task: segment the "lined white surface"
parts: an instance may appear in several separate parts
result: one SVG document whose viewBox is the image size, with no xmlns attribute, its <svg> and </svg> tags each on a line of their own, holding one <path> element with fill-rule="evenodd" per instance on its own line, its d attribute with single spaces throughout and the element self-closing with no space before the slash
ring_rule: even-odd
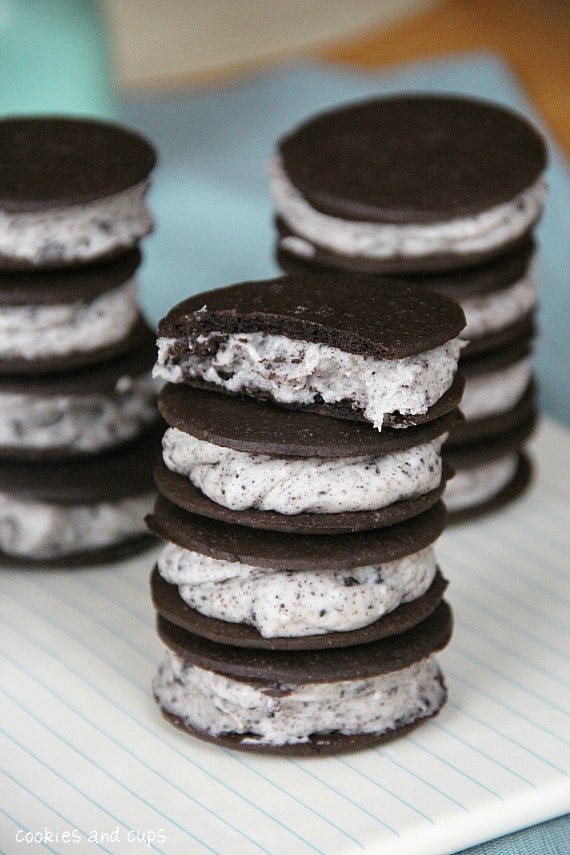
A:
<svg viewBox="0 0 570 855">
<path fill-rule="evenodd" d="M 148 590 L 153 551 L 114 568 L 75 571 L 3 571 L 1 578 L 0 654 L 2 714 L 0 718 L 0 841 L 5 853 L 79 853 L 98 850 L 110 853 L 162 852 L 273 853 L 448 853 L 570 810 L 570 723 L 569 615 L 570 489 L 564 477 L 570 446 L 570 431 L 545 421 L 534 443 L 539 475 L 531 492 L 509 509 L 486 519 L 448 530 L 437 545 L 440 564 L 450 583 L 448 598 L 455 610 L 456 628 L 451 645 L 439 657 L 448 681 L 450 700 L 443 714 L 405 737 L 381 747 L 335 758 L 280 759 L 235 753 L 189 738 L 162 721 L 150 695 L 150 682 L 161 655 Z M 43 843 L 17 842 L 17 833 L 39 833 Z"/>
</svg>

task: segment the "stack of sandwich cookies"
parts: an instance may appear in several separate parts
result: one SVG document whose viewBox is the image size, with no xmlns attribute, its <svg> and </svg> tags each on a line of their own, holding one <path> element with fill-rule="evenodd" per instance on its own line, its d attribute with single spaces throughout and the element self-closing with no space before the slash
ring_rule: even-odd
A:
<svg viewBox="0 0 570 855">
<path fill-rule="evenodd" d="M 538 297 L 532 269 L 535 248 L 532 234 L 544 204 L 546 151 L 543 139 L 529 121 L 498 105 L 457 96 L 413 95 L 381 98 L 350 105 L 313 117 L 281 139 L 270 167 L 270 184 L 276 211 L 278 264 L 287 272 L 353 270 L 376 278 L 394 274 L 408 286 L 431 288 L 459 300 L 467 319 L 460 365 L 467 382 L 463 404 L 466 421 L 454 427 L 444 453 L 460 476 L 451 481 L 446 496 L 452 520 L 494 508 L 518 495 L 529 481 L 529 467 L 522 448 L 530 436 L 528 414 L 532 374 L 530 355 Z M 509 463 L 496 459 L 507 438 L 510 442 Z M 526 359 L 515 360 L 515 348 L 526 351 Z"/>
<path fill-rule="evenodd" d="M 312 753 L 355 749 L 387 739 L 436 714 L 446 697 L 442 676 L 431 655 L 448 641 L 452 618 L 442 599 L 446 586 L 432 549 L 446 522 L 441 498 L 449 472 L 442 460 L 441 446 L 456 420 L 462 385 L 456 374 L 464 316 L 457 304 L 445 296 L 410 289 L 410 294 L 372 285 L 366 277 L 306 274 L 232 286 L 193 297 L 176 306 L 159 324 L 156 375 L 167 382 L 159 397 L 159 409 L 167 425 L 154 478 L 161 494 L 147 524 L 166 543 L 152 575 L 152 595 L 167 653 L 154 682 L 154 694 L 166 718 L 195 735 L 247 750 Z M 354 301 L 354 288 L 360 288 L 362 301 Z"/>
<path fill-rule="evenodd" d="M 151 373 L 154 356 L 154 336 L 140 312 L 136 274 L 142 258 L 137 243 L 152 227 L 143 199 L 155 157 L 152 147 L 135 133 L 105 122 L 55 117 L 3 119 L 0 124 L 0 457 L 3 526 L 0 548 L 4 562 L 79 564 L 125 555 L 132 548 L 150 543 L 143 519 L 152 502 L 154 489 L 146 473 L 160 442 L 157 426 L 156 389 Z M 23 536 L 27 526 L 34 536 Z"/>
</svg>

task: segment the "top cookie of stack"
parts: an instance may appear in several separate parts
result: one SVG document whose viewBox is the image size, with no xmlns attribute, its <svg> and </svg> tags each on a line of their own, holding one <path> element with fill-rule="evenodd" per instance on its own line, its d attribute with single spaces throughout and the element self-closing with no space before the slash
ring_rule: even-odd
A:
<svg viewBox="0 0 570 855">
<path fill-rule="evenodd" d="M 149 466 L 156 444 L 156 397 L 150 373 L 154 354 L 153 336 L 140 311 L 135 273 L 142 258 L 137 244 L 153 227 L 144 199 L 155 157 L 153 147 L 137 134 L 119 126 L 95 120 L 29 116 L 0 120 L 0 438 L 1 552 L 5 561 L 65 563 L 97 560 L 146 542 L 143 518 L 153 492 L 151 479 L 139 477 Z"/>
<path fill-rule="evenodd" d="M 500 105 L 459 96 L 411 94 L 372 99 L 318 114 L 282 137 L 270 168 L 270 185 L 277 214 L 278 260 L 284 271 L 350 270 L 374 276 L 397 275 L 402 282 L 439 291 L 459 299 L 467 318 L 460 366 L 466 378 L 464 402 L 466 420 L 453 431 L 445 452 L 458 472 L 445 496 L 455 518 L 490 509 L 515 496 L 528 482 L 528 462 L 520 450 L 533 428 L 535 413 L 530 355 L 538 293 L 532 272 L 534 251 L 533 230 L 541 214 L 545 196 L 546 147 L 543 138 L 527 120 Z"/>
<path fill-rule="evenodd" d="M 543 140 L 525 120 L 501 107 L 467 98 L 438 95 L 410 95 L 375 99 L 324 113 L 308 121 L 279 141 L 279 155 L 271 165 L 271 187 L 278 215 L 297 239 L 280 242 L 291 254 L 324 262 L 329 267 L 345 267 L 371 273 L 440 271 L 477 264 L 509 250 L 528 234 L 540 216 L 544 198 L 545 149 Z"/>
</svg>

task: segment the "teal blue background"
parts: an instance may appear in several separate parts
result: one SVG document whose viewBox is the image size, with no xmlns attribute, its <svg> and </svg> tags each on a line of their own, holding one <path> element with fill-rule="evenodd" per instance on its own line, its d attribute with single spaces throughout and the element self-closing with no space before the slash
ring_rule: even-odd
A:
<svg viewBox="0 0 570 855">
<path fill-rule="evenodd" d="M 117 114 L 117 102 L 110 82 L 107 32 L 99 4 L 93 0 L 0 0 L 0 115 L 40 113 L 59 113 L 113 117 Z"/>
</svg>

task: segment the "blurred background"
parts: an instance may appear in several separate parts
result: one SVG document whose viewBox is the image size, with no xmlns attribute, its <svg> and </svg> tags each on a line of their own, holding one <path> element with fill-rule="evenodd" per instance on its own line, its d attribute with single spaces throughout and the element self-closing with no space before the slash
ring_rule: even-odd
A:
<svg viewBox="0 0 570 855">
<path fill-rule="evenodd" d="M 141 279 L 143 306 L 153 324 L 172 305 L 188 295 L 243 279 L 274 276 L 272 212 L 264 169 L 279 136 L 314 112 L 357 98 L 408 89 L 462 93 L 498 101 L 524 113 L 547 134 L 551 154 L 549 203 L 539 229 L 540 253 L 537 272 L 541 289 L 540 331 L 535 354 L 543 407 L 548 414 L 570 424 L 570 386 L 565 379 L 570 359 L 568 271 L 570 267 L 570 193 L 567 168 L 570 140 L 570 3 L 566 0 L 299 0 L 0 0 L 0 114 L 40 112 L 88 114 L 116 119 L 144 133 L 159 151 L 150 199 L 157 228 L 145 244 Z"/>
<path fill-rule="evenodd" d="M 412 0 L 220 0 L 104 0 L 101 9 L 109 26 L 115 78 L 120 87 L 132 91 L 143 89 L 177 89 L 189 85 L 218 83 L 289 58 L 311 55 L 356 68 L 376 69 L 415 59 L 441 56 L 467 50 L 484 49 L 498 53 L 510 64 L 561 143 L 570 152 L 570 3 L 564 0 Z"/>
<path fill-rule="evenodd" d="M 567 153 L 570 149 L 570 4 L 565 0 L 383 0 L 159 0 L 0 0 L 0 112 L 62 109 L 103 114 L 114 110 L 113 95 L 155 91 L 178 92 L 188 87 L 218 85 L 276 65 L 284 60 L 310 56 L 357 69 L 379 69 L 408 61 L 482 49 L 496 53 L 510 65 Z M 112 88 L 104 83 L 107 72 Z"/>
</svg>

